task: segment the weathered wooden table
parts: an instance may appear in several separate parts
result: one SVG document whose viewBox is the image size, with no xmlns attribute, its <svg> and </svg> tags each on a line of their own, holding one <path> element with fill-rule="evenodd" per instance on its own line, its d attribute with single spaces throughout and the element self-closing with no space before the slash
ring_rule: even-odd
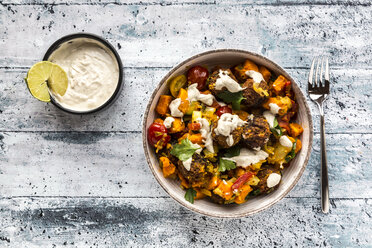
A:
<svg viewBox="0 0 372 248">
<path fill-rule="evenodd" d="M 371 143 L 372 86 L 371 82 L 372 44 L 372 6 L 370 0 L 319 0 L 312 4 L 305 0 L 289 0 L 284 3 L 277 0 L 257 1 L 141 0 L 73 0 L 63 3 L 59 1 L 0 0 L 0 247 L 59 247 L 64 245 L 74 247 L 127 247 L 131 246 L 148 247 L 228 247 L 243 246 L 247 247 L 302 246 L 343 247 L 372 246 L 372 205 Z M 326 102 L 326 115 L 331 205 L 330 213 L 326 216 L 320 212 L 319 187 L 319 133 L 318 112 L 315 105 L 311 103 L 315 127 L 315 140 L 310 161 L 299 183 L 287 197 L 270 209 L 250 217 L 235 220 L 209 218 L 193 213 L 177 204 L 158 186 L 146 164 L 141 143 L 141 123 L 145 106 L 153 89 L 170 68 L 191 55 L 214 48 L 239 48 L 263 54 L 286 68 L 305 92 L 309 65 L 314 55 L 324 54 L 331 56 L 332 82 L 331 98 Z M 124 63 L 125 85 L 118 101 L 109 109 L 98 114 L 87 116 L 74 116 L 62 112 L 52 105 L 39 102 L 31 97 L 23 80 L 29 67 L 41 59 L 49 46 L 59 37 L 75 32 L 91 32 L 105 37 L 116 47 Z"/>
</svg>

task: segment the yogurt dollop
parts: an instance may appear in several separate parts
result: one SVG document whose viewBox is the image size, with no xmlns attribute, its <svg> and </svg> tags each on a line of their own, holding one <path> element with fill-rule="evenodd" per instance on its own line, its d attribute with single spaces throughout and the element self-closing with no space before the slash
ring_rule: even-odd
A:
<svg viewBox="0 0 372 248">
<path fill-rule="evenodd" d="M 272 175 L 271 173 L 267 179 L 267 187 L 270 188 L 274 187 L 279 184 L 279 183 L 281 179 L 281 175 L 277 173 L 272 173 Z"/>
<path fill-rule="evenodd" d="M 258 163 L 267 158 L 269 154 L 264 151 L 260 150 L 258 151 L 250 150 L 246 148 L 242 148 L 239 155 L 229 158 L 223 158 L 227 160 L 233 161 L 237 164 L 235 165 L 241 167 L 245 168 L 253 164 L 254 164 Z"/>
<path fill-rule="evenodd" d="M 74 111 L 87 111 L 95 109 L 107 102 L 114 93 L 117 87 L 119 78 L 119 68 L 118 63 L 112 51 L 105 47 L 100 43 L 91 39 L 83 38 L 79 38 L 63 44 L 53 52 L 49 58 L 50 61 L 59 65 L 65 70 L 68 76 L 68 87 L 66 93 L 62 96 L 52 93 L 54 98 L 61 106 Z"/>
<path fill-rule="evenodd" d="M 209 106 L 211 106 L 213 103 L 215 99 L 213 95 L 211 94 L 201 94 L 199 90 L 197 88 L 197 83 L 194 83 L 188 87 L 188 99 L 190 102 L 195 101 L 200 101 Z"/>
<path fill-rule="evenodd" d="M 215 86 L 216 90 L 220 90 L 226 87 L 229 92 L 235 93 L 243 90 L 246 88 L 242 88 L 239 84 L 239 83 L 229 76 L 227 71 L 221 70 L 219 70 L 219 77 L 216 81 L 216 85 Z"/>
<path fill-rule="evenodd" d="M 168 129 L 172 127 L 172 123 L 176 120 L 172 117 L 166 117 L 163 123 L 166 128 Z"/>
<path fill-rule="evenodd" d="M 229 113 L 224 113 L 219 118 L 217 126 L 214 131 L 217 135 L 222 135 L 227 137 L 226 141 L 229 146 L 232 146 L 234 141 L 233 142 L 233 137 L 232 132 L 238 127 L 244 126 L 243 125 L 247 122 L 240 119 L 238 115 L 234 115 Z"/>
</svg>

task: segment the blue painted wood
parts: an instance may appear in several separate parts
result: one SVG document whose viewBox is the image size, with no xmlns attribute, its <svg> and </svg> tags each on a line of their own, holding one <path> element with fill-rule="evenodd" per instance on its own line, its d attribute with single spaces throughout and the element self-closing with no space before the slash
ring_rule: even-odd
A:
<svg viewBox="0 0 372 248">
<path fill-rule="evenodd" d="M 218 48 L 239 48 L 261 53 L 286 67 L 308 67 L 314 54 L 329 54 L 333 56 L 331 65 L 344 68 L 370 68 L 371 61 L 370 52 L 372 46 L 370 42 L 372 21 L 371 15 L 372 5 L 350 4 L 343 4 L 303 4 L 249 4 L 220 4 L 216 5 L 202 4 L 177 4 L 173 5 L 147 4 L 122 5 L 118 4 L 54 5 L 0 5 L 0 14 L 3 19 L 3 32 L 0 32 L 1 45 L 12 49 L 1 50 L 0 66 L 29 66 L 42 57 L 48 47 L 60 36 L 76 32 L 93 32 L 106 38 L 119 48 L 119 53 L 124 59 L 125 66 L 138 67 L 170 67 L 194 54 L 207 50 Z"/>
<path fill-rule="evenodd" d="M 312 2 L 305 0 L 270 1 L 158 0 L 72 0 L 64 1 L 44 0 L 2 0 L 0 6 L 0 247 L 92 247 L 225 247 L 229 246 L 276 247 L 372 247 L 371 217 L 372 159 L 371 149 L 372 137 L 370 117 L 372 113 L 371 83 L 371 42 L 372 6 L 370 0 L 321 0 Z M 214 219 L 195 214 L 179 206 L 158 186 L 147 167 L 142 150 L 140 127 L 144 108 L 153 89 L 171 67 L 194 54 L 216 48 L 239 48 L 263 54 L 287 69 L 304 91 L 308 68 L 313 55 L 326 54 L 331 56 L 332 86 L 331 96 L 326 105 L 326 116 L 331 204 L 330 215 L 323 215 L 320 210 L 319 195 L 319 158 L 318 113 L 311 103 L 316 132 L 313 150 L 308 166 L 300 181 L 287 197 L 265 212 L 250 217 L 233 220 Z M 80 31 L 92 32 L 107 38 L 117 49 L 124 61 L 125 85 L 119 100 L 108 110 L 91 116 L 71 116 L 60 111 L 50 104 L 38 102 L 30 96 L 23 81 L 29 66 L 42 58 L 46 50 L 58 37 Z"/>
<path fill-rule="evenodd" d="M 331 200 L 332 207 L 328 215 L 321 214 L 318 198 L 286 198 L 268 210 L 250 217 L 235 219 L 220 219 L 205 217 L 191 212 L 185 209 L 169 198 L 144 199 L 140 198 L 31 198 L 0 199 L 0 207 L 4 209 L 0 214 L 4 228 L 0 231 L 0 236 L 3 240 L 0 244 L 4 247 L 36 247 L 40 246 L 73 247 L 131 247 L 282 247 L 370 247 L 372 241 L 370 220 L 372 203 L 370 199 L 337 199 Z"/>
<path fill-rule="evenodd" d="M 167 194 L 155 181 L 146 162 L 141 148 L 142 138 L 140 133 L 102 132 L 8 132 L 0 133 L 1 142 L 0 159 L 2 163 L 0 167 L 0 196 L 6 197 L 23 196 L 59 196 L 78 197 L 83 196 L 138 197 L 163 197 Z M 372 156 L 370 152 L 370 145 L 372 141 L 372 134 L 327 134 L 328 148 L 329 174 L 330 184 L 330 197 L 335 198 L 372 198 L 372 192 L 367 188 L 372 188 L 372 175 L 369 171 L 372 163 Z M 289 196 L 294 197 L 319 197 L 319 191 L 320 165 L 319 136 L 317 133 L 313 146 L 313 151 L 307 168 L 301 179 Z"/>
<path fill-rule="evenodd" d="M 1 74 L 0 83 L 0 131 L 66 131 L 70 130 L 81 131 L 111 131 L 140 132 L 143 115 L 147 102 L 156 86 L 163 76 L 168 72 L 169 68 L 124 68 L 125 80 L 121 96 L 109 110 L 89 116 L 75 116 L 62 112 L 51 104 L 45 104 L 34 99 L 29 93 L 23 79 L 28 71 L 24 69 L 0 69 Z M 372 98 L 370 93 L 372 89 L 370 70 L 362 69 L 349 70 L 345 69 L 332 69 L 332 76 L 331 95 L 325 105 L 327 133 L 371 133 L 372 124 L 369 120 L 372 113 Z M 300 86 L 303 92 L 306 93 L 308 69 L 287 69 Z M 319 115 L 317 107 L 308 99 L 314 119 L 315 131 L 319 131 Z"/>
</svg>

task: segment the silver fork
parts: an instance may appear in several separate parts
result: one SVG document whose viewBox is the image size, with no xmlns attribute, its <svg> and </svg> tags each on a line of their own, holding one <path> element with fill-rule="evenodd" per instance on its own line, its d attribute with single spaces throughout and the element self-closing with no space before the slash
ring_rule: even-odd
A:
<svg viewBox="0 0 372 248">
<path fill-rule="evenodd" d="M 329 66 L 328 57 L 322 58 L 315 57 L 312 62 L 312 63 L 308 79 L 308 92 L 310 99 L 318 105 L 320 114 L 321 155 L 321 205 L 323 213 L 328 213 L 329 209 L 329 192 L 328 177 L 327 160 L 326 151 L 325 132 L 324 115 L 323 104 L 329 94 Z M 313 81 L 315 63 L 316 63 L 315 80 Z"/>
</svg>

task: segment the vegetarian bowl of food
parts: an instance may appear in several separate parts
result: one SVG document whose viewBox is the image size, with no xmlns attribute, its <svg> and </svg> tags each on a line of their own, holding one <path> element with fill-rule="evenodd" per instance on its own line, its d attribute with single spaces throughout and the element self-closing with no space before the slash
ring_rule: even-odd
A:
<svg viewBox="0 0 372 248">
<path fill-rule="evenodd" d="M 172 69 L 161 81 L 150 98 L 144 117 L 143 126 L 143 145 L 147 161 L 152 172 L 159 183 L 171 197 L 184 206 L 198 213 L 216 217 L 241 217 L 253 214 L 268 208 L 284 197 L 296 184 L 304 171 L 310 155 L 313 133 L 311 114 L 303 94 L 297 85 L 287 72 L 274 62 L 260 55 L 242 50 L 225 49 L 206 52 L 189 58 Z"/>
</svg>

